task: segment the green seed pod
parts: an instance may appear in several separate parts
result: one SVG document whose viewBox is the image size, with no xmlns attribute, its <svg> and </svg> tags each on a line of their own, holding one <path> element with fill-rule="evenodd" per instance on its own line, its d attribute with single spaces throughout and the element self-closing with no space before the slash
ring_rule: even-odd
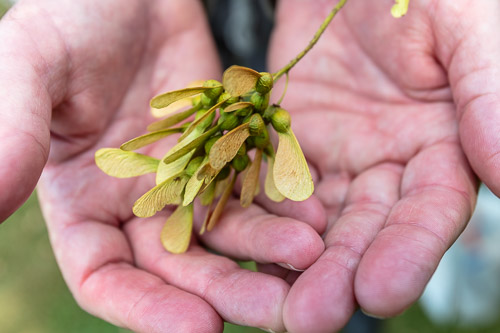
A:
<svg viewBox="0 0 500 333">
<path fill-rule="evenodd" d="M 241 121 L 235 113 L 222 113 L 217 123 L 221 125 L 220 129 L 223 130 L 227 130 L 229 131 L 240 125 Z"/>
<path fill-rule="evenodd" d="M 249 162 L 250 159 L 249 159 L 248 155 L 244 154 L 246 155 L 238 155 L 232 160 L 231 164 L 236 171 L 239 172 L 243 171 L 247 166 Z"/>
<path fill-rule="evenodd" d="M 289 113 L 285 110 L 281 108 L 277 108 L 275 113 L 271 116 L 271 122 L 274 129 L 278 132 L 282 133 L 286 133 L 290 127 L 291 123 L 291 118 Z"/>
<path fill-rule="evenodd" d="M 190 161 L 185 170 L 186 174 L 190 177 L 194 174 L 201 164 L 204 158 L 203 156 L 200 156 L 196 157 Z"/>
<path fill-rule="evenodd" d="M 241 156 L 246 155 L 247 151 L 247 148 L 245 142 L 243 142 L 243 143 L 240 147 L 237 153 L 237 155 Z"/>
<path fill-rule="evenodd" d="M 212 100 L 216 100 L 222 94 L 223 90 L 222 84 L 216 80 L 208 80 L 204 82 L 203 86 L 206 87 L 213 87 L 213 89 L 212 89 L 207 90 L 203 93 Z"/>
<path fill-rule="evenodd" d="M 249 122 L 249 131 L 251 136 L 258 136 L 263 132 L 265 128 L 265 124 L 262 118 L 259 114 L 253 114 L 250 119 Z"/>
<path fill-rule="evenodd" d="M 235 112 L 236 115 L 242 117 L 246 117 L 251 114 L 252 110 L 252 108 L 250 107 L 245 107 L 247 108 L 240 109 Z"/>
<path fill-rule="evenodd" d="M 214 105 L 215 105 L 215 100 L 209 97 L 209 96 L 205 93 L 209 91 L 205 91 L 205 92 L 201 94 L 201 102 L 202 106 L 208 109 Z"/>
<path fill-rule="evenodd" d="M 273 78 L 271 74 L 266 72 L 261 72 L 261 77 L 257 80 L 256 87 L 255 86 L 256 91 L 262 94 L 266 94 L 272 90 L 274 81 L 273 82 Z"/>
<path fill-rule="evenodd" d="M 215 136 L 206 141 L 205 145 L 204 146 L 205 151 L 206 155 L 209 155 L 209 153 L 213 145 L 221 136 L 222 135 L 219 135 Z"/>
<path fill-rule="evenodd" d="M 254 141 L 255 145 L 257 148 L 262 150 L 269 145 L 270 140 L 268 131 L 266 127 L 264 127 L 264 129 L 261 134 L 255 137 L 254 136 Z"/>
<path fill-rule="evenodd" d="M 257 137 L 253 137 L 251 136 L 247 138 L 245 142 L 247 150 L 247 151 L 251 150 L 251 149 L 256 147 L 255 142 L 255 138 Z"/>
<path fill-rule="evenodd" d="M 215 179 L 215 181 L 218 181 L 226 179 L 229 175 L 231 170 L 229 166 L 225 166 L 218 174 Z"/>
<path fill-rule="evenodd" d="M 267 121 L 271 121 L 270 120 L 272 116 L 276 111 L 276 110 L 280 107 L 274 104 L 268 106 L 263 113 L 262 117 Z"/>
<path fill-rule="evenodd" d="M 250 101 L 254 106 L 255 110 L 260 113 L 262 113 L 267 107 L 269 103 L 269 94 L 261 94 L 258 92 L 254 92 L 251 97 Z"/>
<path fill-rule="evenodd" d="M 223 105 L 223 107 L 227 107 L 227 106 L 235 103 L 239 101 L 239 98 L 237 97 L 232 97 L 229 93 L 224 91 L 219 97 L 218 102 L 218 103 L 223 101 L 226 100 L 226 101 Z"/>
</svg>

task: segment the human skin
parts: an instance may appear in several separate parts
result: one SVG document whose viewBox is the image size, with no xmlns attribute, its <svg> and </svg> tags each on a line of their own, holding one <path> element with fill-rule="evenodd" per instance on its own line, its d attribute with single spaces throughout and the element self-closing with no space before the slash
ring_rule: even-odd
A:
<svg viewBox="0 0 500 333">
<path fill-rule="evenodd" d="M 221 71 L 200 3 L 194 0 L 138 1 L 53 1 L 25 0 L 18 3 L 0 22 L 0 85 L 2 92 L 0 103 L 0 150 L 4 162 L 0 167 L 0 219 L 5 219 L 29 196 L 43 171 L 37 190 L 55 255 L 68 286 L 82 308 L 114 324 L 140 332 L 221 332 L 224 320 L 239 324 L 283 331 L 282 308 L 290 285 L 275 276 L 243 270 L 232 260 L 206 251 L 195 236 L 187 253 L 173 256 L 162 248 L 159 238 L 161 228 L 170 210 L 148 219 L 134 218 L 131 208 L 135 200 L 154 185 L 153 175 L 130 179 L 117 179 L 107 176 L 94 165 L 94 152 L 101 147 L 118 147 L 122 142 L 144 133 L 147 125 L 153 120 L 149 113 L 149 100 L 156 94 L 183 87 L 193 80 L 220 77 Z M 326 227 L 326 216 L 318 199 L 313 198 L 298 205 L 265 203 L 242 210 L 235 200 L 230 203 L 217 228 L 202 239 L 206 244 L 230 256 L 267 263 L 285 263 L 305 270 L 322 252 L 325 246 L 319 235 Z M 174 139 L 153 146 L 144 152 L 160 158 L 173 143 Z"/>
<path fill-rule="evenodd" d="M 292 126 L 307 158 L 318 177 L 315 194 L 319 197 L 328 213 L 328 232 L 324 235 L 326 249 L 319 259 L 301 275 L 287 278 L 295 281 L 285 302 L 284 321 L 289 332 L 333 332 L 343 327 L 358 306 L 365 312 L 375 317 L 390 317 L 401 313 L 418 299 L 444 253 L 460 234 L 470 217 L 476 200 L 477 174 L 496 194 L 500 194 L 499 159 L 500 144 L 499 79 L 500 40 L 497 33 L 500 20 L 500 3 L 496 1 L 428 0 L 410 1 L 409 13 L 401 19 L 391 18 L 390 11 L 393 1 L 350 0 L 313 49 L 290 73 L 290 84 L 282 106 L 292 113 Z M 271 42 L 270 67 L 275 71 L 287 63 L 307 42 L 337 1 L 290 1 L 280 1 L 276 29 Z M 264 270 L 286 277 L 287 272 L 264 266 Z"/>
</svg>

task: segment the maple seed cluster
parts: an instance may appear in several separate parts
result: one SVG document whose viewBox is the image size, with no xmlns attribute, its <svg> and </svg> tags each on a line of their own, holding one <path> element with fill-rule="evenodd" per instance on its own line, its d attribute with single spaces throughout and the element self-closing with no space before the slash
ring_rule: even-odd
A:
<svg viewBox="0 0 500 333">
<path fill-rule="evenodd" d="M 161 119 L 148 126 L 148 133 L 124 143 L 120 148 L 104 148 L 97 151 L 95 157 L 97 166 L 109 175 L 121 178 L 133 177 L 156 172 L 156 185 L 137 200 L 132 209 L 137 217 L 151 217 L 167 205 L 178 205 L 166 222 L 161 233 L 161 239 L 165 248 L 172 253 L 182 253 L 187 250 L 191 237 L 193 221 L 193 202 L 197 196 L 202 204 L 209 207 L 200 232 L 210 231 L 215 225 L 223 211 L 225 204 L 232 195 L 237 177 L 241 174 L 242 184 L 240 202 L 243 207 L 248 207 L 259 191 L 259 177 L 262 160 L 267 160 L 267 172 L 264 184 L 264 191 L 269 199 L 278 202 L 286 198 L 296 201 L 306 200 L 313 193 L 314 187 L 306 161 L 291 127 L 291 119 L 289 113 L 278 105 L 269 105 L 269 98 L 275 81 L 286 75 L 288 84 L 288 73 L 314 46 L 337 13 L 348 0 L 339 0 L 304 50 L 273 75 L 267 72 L 259 73 L 249 68 L 238 66 L 232 66 L 224 72 L 222 83 L 215 80 L 210 80 L 179 90 L 168 92 L 155 97 L 151 100 L 152 114 Z M 161 160 L 133 151 L 176 133 L 181 134 L 176 145 L 169 150 Z M 391 9 L 392 16 L 400 18 L 408 12 L 409 0 L 396 0 Z M 272 127 L 279 138 L 277 150 L 271 144 L 269 131 Z M 248 153 L 255 149 L 252 161 Z M 187 120 L 194 115 L 194 121 Z"/>
<path fill-rule="evenodd" d="M 164 248 L 173 253 L 181 253 L 187 250 L 191 236 L 193 221 L 193 202 L 197 196 L 202 204 L 209 207 L 200 233 L 211 230 L 219 219 L 226 203 L 233 193 L 237 177 L 241 176 L 240 204 L 247 208 L 259 191 L 259 179 L 262 160 L 267 160 L 267 172 L 264 184 L 264 191 L 269 199 L 278 202 L 286 198 L 296 201 L 306 200 L 313 192 L 314 186 L 306 161 L 291 127 L 291 118 L 288 112 L 279 106 L 268 104 L 275 78 L 269 72 L 260 73 L 246 67 L 232 66 L 224 72 L 222 84 L 215 80 L 208 80 L 200 84 L 156 96 L 150 101 L 154 116 L 164 118 L 148 125 L 148 133 L 126 142 L 119 148 L 104 148 L 97 151 L 95 157 L 97 166 L 107 174 L 119 178 L 133 177 L 156 172 L 156 185 L 137 200 L 132 209 L 137 217 L 150 217 L 168 205 L 178 205 L 166 222 L 160 235 Z M 161 160 L 134 151 L 176 133 L 180 134 L 177 144 L 169 150 Z M 276 152 L 270 139 L 269 129 L 274 129 L 279 139 Z M 250 151 L 254 151 L 252 160 L 249 155 Z M 195 120 L 187 121 L 193 114 Z"/>
</svg>

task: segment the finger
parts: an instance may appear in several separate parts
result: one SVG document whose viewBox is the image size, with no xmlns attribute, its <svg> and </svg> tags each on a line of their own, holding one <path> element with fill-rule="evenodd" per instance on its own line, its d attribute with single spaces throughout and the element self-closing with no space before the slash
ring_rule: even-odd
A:
<svg viewBox="0 0 500 333">
<path fill-rule="evenodd" d="M 53 205 L 45 204 L 44 213 L 47 220 L 51 242 L 58 262 L 65 279 L 75 298 L 81 307 L 90 313 L 116 325 L 125 327 L 137 332 L 222 332 L 222 321 L 213 308 L 199 297 L 168 285 L 157 276 L 134 267 L 132 254 L 127 240 L 118 227 L 93 221 L 76 221 L 73 215 L 63 210 L 53 211 Z"/>
<path fill-rule="evenodd" d="M 393 316 L 402 312 L 418 299 L 444 253 L 461 232 L 469 218 L 475 203 L 477 184 L 458 145 L 453 143 L 443 143 L 423 150 L 407 165 L 401 187 L 402 198 L 393 208 L 384 227 L 363 256 L 356 274 L 355 287 L 355 294 L 358 302 L 364 311 L 379 317 Z"/>
<path fill-rule="evenodd" d="M 254 326 L 281 332 L 284 328 L 281 314 L 284 300 L 289 287 L 283 280 L 275 277 L 242 269 L 234 262 L 226 258 L 209 253 L 197 246 L 192 244 L 190 249 L 184 254 L 172 254 L 166 251 L 161 244 L 159 236 L 165 220 L 164 216 L 141 220 L 137 219 L 127 225 L 125 229 L 130 238 L 134 253 L 136 263 L 141 267 L 161 277 L 167 282 L 202 298 L 212 305 L 216 310 L 226 321 L 247 326 Z"/>
<path fill-rule="evenodd" d="M 0 222 L 4 220 L 23 203 L 32 192 L 36 184 L 48 157 L 50 132 L 51 97 L 46 86 L 46 78 L 41 77 L 41 67 L 46 66 L 34 47 L 32 37 L 23 32 L 11 18 L 13 14 L 9 13 L 0 23 L 0 39 L 2 43 L 0 47 L 0 85 L 3 96 L 0 101 L 0 152 L 3 158 L 3 162 L 0 167 L 0 186 L 5 189 L 0 195 Z"/>
<path fill-rule="evenodd" d="M 284 314 L 285 327 L 289 330 L 295 332 L 331 332 L 336 331 L 343 327 L 354 312 L 356 305 L 353 288 L 354 276 L 361 257 L 377 233 L 383 226 L 390 208 L 399 197 L 399 187 L 402 171 L 400 166 L 389 164 L 385 164 L 373 168 L 366 171 L 353 180 L 346 197 L 346 205 L 341 215 L 325 237 L 326 250 L 319 259 L 299 277 L 292 287 L 285 303 Z"/>
<path fill-rule="evenodd" d="M 279 217 L 269 214 L 261 208 L 255 205 L 242 209 L 236 199 L 228 202 L 227 206 L 217 225 L 212 231 L 204 233 L 201 238 L 209 247 L 223 254 L 243 260 L 252 260 L 262 263 L 278 263 L 292 270 L 302 270 L 308 267 L 317 259 L 324 249 L 323 241 L 316 231 L 309 225 L 291 218 Z M 195 229 L 199 231 L 199 222 Z M 202 220 L 202 215 L 197 220 Z"/>
<path fill-rule="evenodd" d="M 437 6 L 437 11 L 435 15 L 440 17 L 436 30 L 438 53 L 441 63 L 445 64 L 449 73 L 449 78 L 457 108 L 459 120 L 461 143 L 470 163 L 477 174 L 493 192 L 500 196 L 500 115 L 498 111 L 500 104 L 500 82 L 498 81 L 500 49 L 500 39 L 492 27 L 497 27 L 500 19 L 500 2 L 488 2 L 487 4 L 467 3 L 466 15 L 461 15 L 460 19 L 452 14 L 462 6 L 455 8 L 445 5 Z M 451 30 L 447 27 L 456 27 Z"/>
</svg>

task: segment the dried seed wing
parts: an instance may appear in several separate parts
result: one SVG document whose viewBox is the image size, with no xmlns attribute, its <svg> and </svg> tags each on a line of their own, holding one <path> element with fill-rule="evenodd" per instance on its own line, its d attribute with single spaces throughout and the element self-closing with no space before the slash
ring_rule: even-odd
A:
<svg viewBox="0 0 500 333">
<path fill-rule="evenodd" d="M 258 149 L 257 148 L 254 159 L 250 165 L 250 166 L 245 174 L 243 181 L 242 188 L 240 196 L 240 202 L 242 207 L 248 207 L 252 203 L 253 199 L 257 192 L 259 181 L 261 161 L 262 161 L 262 150 Z"/>
<path fill-rule="evenodd" d="M 192 107 L 193 103 L 193 97 L 188 97 L 176 101 L 163 108 L 151 108 L 151 112 L 154 118 L 160 118 L 174 114 L 183 109 L 190 107 Z"/>
<path fill-rule="evenodd" d="M 161 161 L 159 163 L 156 175 L 156 184 L 160 184 L 167 179 L 181 172 L 185 169 L 194 153 L 194 151 L 188 153 L 171 163 L 166 164 Z"/>
<path fill-rule="evenodd" d="M 156 184 L 159 184 L 165 180 L 177 174 L 185 169 L 191 158 L 194 153 L 194 149 L 186 154 L 175 160 L 174 162 L 167 164 L 162 161 L 159 163 L 156 176 Z M 164 159 L 175 152 L 180 149 L 186 144 L 202 134 L 202 130 L 197 129 L 191 133 L 185 140 L 178 143 L 167 152 L 163 158 Z"/>
<path fill-rule="evenodd" d="M 213 200 L 211 203 L 210 201 L 209 207 L 208 207 L 205 215 L 204 220 L 200 229 L 199 234 L 202 235 L 203 235 L 206 230 L 207 226 L 208 223 L 212 213 Z"/>
<path fill-rule="evenodd" d="M 199 179 L 198 175 L 200 171 L 203 167 L 204 165 L 208 164 L 208 158 L 205 157 L 205 158 L 201 164 L 198 168 L 190 178 L 186 185 L 185 190 L 183 202 L 184 207 L 185 206 L 193 202 L 194 199 L 199 192 L 204 183 L 204 179 L 203 178 Z"/>
<path fill-rule="evenodd" d="M 267 173 L 266 175 L 264 189 L 266 194 L 269 199 L 276 202 L 280 202 L 284 200 L 285 198 L 278 190 L 274 182 L 273 170 L 274 164 L 274 157 L 268 156 L 267 163 Z"/>
<path fill-rule="evenodd" d="M 181 132 L 183 130 L 180 128 L 171 128 L 173 129 L 168 129 L 154 132 L 143 135 L 130 140 L 121 145 L 120 149 L 127 151 L 130 151 L 138 149 L 155 142 L 159 140 L 172 134 Z"/>
<path fill-rule="evenodd" d="M 226 164 L 234 158 L 245 140 L 250 136 L 249 127 L 249 123 L 244 123 L 224 135 L 215 142 L 212 147 L 209 154 L 210 164 L 214 169 L 219 170 L 223 168 Z"/>
<path fill-rule="evenodd" d="M 218 221 L 223 211 L 226 204 L 232 193 L 237 176 L 237 173 L 235 173 L 232 178 L 231 181 L 225 189 L 209 219 L 206 229 L 207 231 L 211 231 Z"/>
<path fill-rule="evenodd" d="M 215 196 L 216 198 L 221 196 L 224 192 L 224 191 L 227 187 L 231 181 L 232 179 L 231 177 L 227 177 L 223 179 L 215 182 Z"/>
<path fill-rule="evenodd" d="M 186 119 L 193 114 L 198 110 L 198 107 L 193 107 L 189 109 L 166 118 L 152 123 L 147 127 L 147 130 L 151 132 L 156 131 L 163 130 L 168 128 L 179 123 L 180 122 Z"/>
<path fill-rule="evenodd" d="M 102 171 L 111 176 L 119 178 L 125 178 L 134 177 L 150 173 L 156 172 L 160 161 L 149 156 L 133 152 L 126 151 L 116 148 L 101 148 L 95 154 L 95 158 L 96 164 Z"/>
<path fill-rule="evenodd" d="M 152 216 L 162 209 L 168 204 L 179 204 L 181 201 L 181 195 L 189 178 L 184 175 L 177 175 L 166 180 L 158 185 L 157 185 L 143 195 L 134 203 L 133 212 L 137 217 L 148 217 Z"/>
<path fill-rule="evenodd" d="M 233 96 L 240 96 L 249 91 L 255 88 L 257 81 L 261 75 L 256 71 L 246 67 L 238 66 L 235 65 L 230 67 L 224 72 L 223 77 L 223 88 Z"/>
<path fill-rule="evenodd" d="M 163 162 L 167 164 L 171 163 L 180 157 L 184 155 L 204 143 L 208 138 L 214 134 L 219 130 L 219 126 L 215 126 L 206 132 L 187 143 L 182 147 L 173 153 L 164 158 Z"/>
<path fill-rule="evenodd" d="M 225 112 L 227 113 L 235 111 L 248 107 L 253 107 L 253 104 L 249 102 L 238 102 L 233 104 L 232 104 L 225 108 L 224 111 Z"/>
<path fill-rule="evenodd" d="M 211 114 L 215 112 L 226 100 L 223 100 L 218 103 L 205 112 L 205 114 L 196 120 L 192 122 L 179 139 L 179 141 L 182 141 L 186 137 L 195 129 L 199 127 L 200 123 L 201 123 L 211 116 Z"/>
<path fill-rule="evenodd" d="M 198 174 L 198 179 L 203 179 L 207 182 L 206 180 L 208 179 L 212 179 L 217 175 L 218 171 L 211 166 L 210 164 L 205 164 L 201 169 Z"/>
<path fill-rule="evenodd" d="M 193 205 L 184 206 L 180 205 L 166 221 L 162 229 L 160 237 L 163 245 L 166 250 L 172 253 L 178 254 L 183 253 L 188 249 L 192 233 L 193 219 Z"/>
<path fill-rule="evenodd" d="M 180 100 L 186 98 L 202 93 L 207 90 L 213 88 L 209 87 L 192 87 L 190 88 L 186 88 L 178 90 L 168 92 L 157 96 L 152 99 L 150 103 L 151 107 L 158 109 L 164 108 L 175 102 Z"/>
<path fill-rule="evenodd" d="M 290 128 L 286 133 L 282 133 L 278 132 L 279 138 L 279 143 L 275 158 L 275 162 L 273 170 L 274 180 L 276 187 L 285 197 L 295 201 L 303 201 L 310 197 L 314 190 L 314 186 L 310 172 L 305 158 L 294 134 Z"/>
<path fill-rule="evenodd" d="M 210 206 L 213 201 L 215 197 L 215 193 L 216 185 L 219 182 L 211 182 L 203 191 L 200 195 L 200 203 L 204 206 Z"/>
</svg>

